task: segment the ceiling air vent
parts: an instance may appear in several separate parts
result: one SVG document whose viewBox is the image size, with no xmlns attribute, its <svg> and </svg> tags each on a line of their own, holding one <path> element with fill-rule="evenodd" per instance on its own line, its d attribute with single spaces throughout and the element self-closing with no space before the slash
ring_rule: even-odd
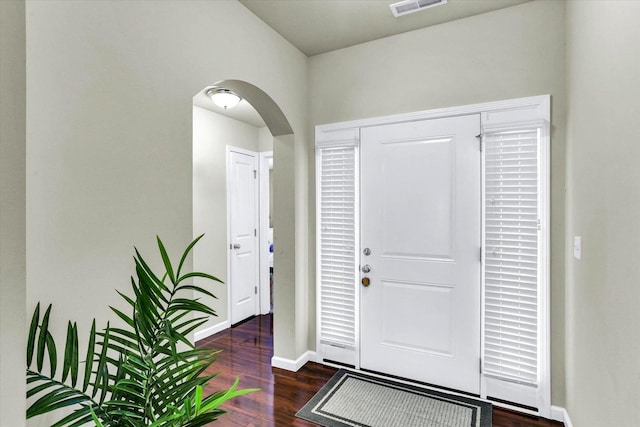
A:
<svg viewBox="0 0 640 427">
<path fill-rule="evenodd" d="M 448 0 L 405 0 L 390 5 L 391 10 L 394 16 L 397 17 L 440 5 L 446 4 Z"/>
</svg>

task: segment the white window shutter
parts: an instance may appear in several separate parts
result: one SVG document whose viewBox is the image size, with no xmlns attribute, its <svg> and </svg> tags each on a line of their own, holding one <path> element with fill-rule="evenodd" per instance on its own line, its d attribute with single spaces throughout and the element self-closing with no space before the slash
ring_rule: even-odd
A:
<svg viewBox="0 0 640 427">
<path fill-rule="evenodd" d="M 540 381 L 540 362 L 541 256 L 541 220 L 543 216 L 541 197 L 545 191 L 541 187 L 541 145 L 542 125 L 487 130 L 483 135 L 484 157 L 484 325 L 483 374 L 488 385 L 487 396 L 534 407 L 538 407 L 538 388 Z"/>
<path fill-rule="evenodd" d="M 357 215 L 358 193 L 358 147 L 356 141 L 352 140 L 318 144 L 316 158 L 317 192 L 318 264 L 318 349 L 321 357 L 328 360 L 354 365 L 357 342 L 357 330 L 358 324 L 356 302 L 356 286 L 358 278 L 357 243 L 359 225 Z"/>
</svg>

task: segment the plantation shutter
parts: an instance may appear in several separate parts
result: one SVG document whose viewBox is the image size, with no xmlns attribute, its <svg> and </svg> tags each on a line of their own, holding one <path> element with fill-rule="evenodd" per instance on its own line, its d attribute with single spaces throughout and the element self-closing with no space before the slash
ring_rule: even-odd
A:
<svg viewBox="0 0 640 427">
<path fill-rule="evenodd" d="M 487 382 L 487 396 L 506 400 L 538 408 L 537 388 L 540 382 L 540 313 L 541 265 L 541 220 L 544 216 L 541 186 L 541 145 L 542 125 L 532 125 L 490 130 L 483 132 L 484 160 L 484 326 L 483 372 Z"/>
<path fill-rule="evenodd" d="M 317 152 L 318 251 L 319 319 L 319 352 L 324 359 L 355 365 L 355 352 L 357 337 L 356 284 L 358 279 L 356 253 L 356 244 L 358 236 L 357 205 L 357 141 L 349 140 L 318 145 Z"/>
</svg>

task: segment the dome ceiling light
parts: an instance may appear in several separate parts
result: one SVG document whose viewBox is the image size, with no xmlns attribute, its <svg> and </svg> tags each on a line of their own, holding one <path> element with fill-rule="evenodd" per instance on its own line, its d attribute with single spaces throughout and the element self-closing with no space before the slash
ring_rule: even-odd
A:
<svg viewBox="0 0 640 427">
<path fill-rule="evenodd" d="M 214 103 L 215 104 L 220 107 L 226 109 L 235 107 L 242 99 L 240 96 L 228 89 L 222 88 L 212 88 L 206 91 L 206 95 L 209 96 Z"/>
</svg>

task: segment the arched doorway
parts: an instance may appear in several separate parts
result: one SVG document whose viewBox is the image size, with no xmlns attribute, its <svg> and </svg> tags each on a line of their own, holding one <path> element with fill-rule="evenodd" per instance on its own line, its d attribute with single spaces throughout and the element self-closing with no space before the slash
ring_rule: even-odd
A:
<svg viewBox="0 0 640 427">
<path fill-rule="evenodd" d="M 296 360 L 301 342 L 306 351 L 308 328 L 308 322 L 300 322 L 300 317 L 308 318 L 306 314 L 301 315 L 300 311 L 306 311 L 307 301 L 300 298 L 302 292 L 296 290 L 296 269 L 302 257 L 296 257 L 296 218 L 299 214 L 296 210 L 295 184 L 296 180 L 295 153 L 294 147 L 295 137 L 292 127 L 281 109 L 273 99 L 260 88 L 241 80 L 222 80 L 206 88 L 226 88 L 246 100 L 262 118 L 273 138 L 273 149 L 274 165 L 272 173 L 273 185 L 273 207 L 272 222 L 274 230 L 274 290 L 273 294 L 274 306 L 274 360 Z M 208 335 L 230 326 L 229 311 L 222 306 L 229 301 L 229 289 L 216 293 L 220 300 L 211 303 L 220 307 L 221 318 L 215 319 L 218 323 L 208 329 Z M 202 224 L 195 218 L 198 214 L 195 206 L 200 186 L 197 182 L 201 168 L 198 164 L 198 154 L 194 148 L 194 236 L 203 233 Z M 198 267 L 211 252 L 205 243 L 194 252 L 194 266 L 196 270 L 209 271 Z M 213 242 L 211 237 L 202 241 L 209 240 L 209 244 L 221 245 L 223 238 L 218 234 Z M 194 127 L 194 142 L 197 135 Z M 195 339 L 199 339 L 197 330 Z M 218 176 L 225 175 L 219 171 Z M 210 272 L 215 275 L 215 270 Z"/>
</svg>

